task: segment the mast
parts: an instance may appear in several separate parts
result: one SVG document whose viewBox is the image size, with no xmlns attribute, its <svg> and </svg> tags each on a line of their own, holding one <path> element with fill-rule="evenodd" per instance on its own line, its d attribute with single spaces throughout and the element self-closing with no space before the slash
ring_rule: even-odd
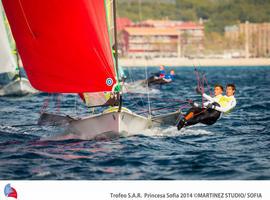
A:
<svg viewBox="0 0 270 200">
<path fill-rule="evenodd" d="M 113 0 L 113 10 L 114 26 L 114 36 L 115 44 L 114 42 L 115 50 L 115 61 L 116 67 L 117 81 L 119 82 L 120 77 L 119 76 L 119 72 L 118 55 L 118 45 L 117 32 L 117 28 L 116 11 L 116 0 Z M 120 97 L 119 101 L 120 99 L 119 105 L 118 112 L 121 112 L 122 104 L 122 96 L 120 93 Z"/>
<path fill-rule="evenodd" d="M 115 49 L 115 58 L 116 70 L 117 78 L 119 81 L 119 75 L 118 60 L 118 47 L 117 32 L 117 27 L 116 12 L 116 0 L 113 0 L 113 10 L 114 26 L 114 35 L 115 45 L 114 43 Z"/>
<path fill-rule="evenodd" d="M 18 50 L 15 46 L 16 63 L 17 67 L 19 74 L 18 72 L 19 78 L 21 81 L 22 75 L 19 64 L 19 55 Z"/>
</svg>

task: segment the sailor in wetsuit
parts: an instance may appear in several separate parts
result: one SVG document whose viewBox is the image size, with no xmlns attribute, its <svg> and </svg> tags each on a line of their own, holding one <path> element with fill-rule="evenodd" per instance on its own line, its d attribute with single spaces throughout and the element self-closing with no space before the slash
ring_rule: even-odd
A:
<svg viewBox="0 0 270 200">
<path fill-rule="evenodd" d="M 211 125 L 215 123 L 220 117 L 221 113 L 225 113 L 226 114 L 232 110 L 235 106 L 236 104 L 236 100 L 234 97 L 235 89 L 235 85 L 233 84 L 228 84 L 226 87 L 226 96 L 222 96 L 223 88 L 221 85 L 215 85 L 214 92 L 215 90 L 215 97 L 213 98 L 208 95 L 207 95 L 200 90 L 200 88 L 196 88 L 198 93 L 202 93 L 203 97 L 207 99 L 208 101 L 204 103 L 203 108 L 198 107 L 195 102 L 192 107 L 183 118 L 177 123 L 177 127 L 179 131 L 182 127 L 187 126 L 193 125 L 198 123 L 202 123 L 207 125 Z"/>
<path fill-rule="evenodd" d="M 165 74 L 164 66 L 160 66 L 160 72 L 155 74 L 155 75 L 148 78 L 147 81 L 148 85 L 155 84 L 164 84 L 169 83 L 173 81 L 175 77 L 175 73 L 173 69 L 172 71 L 171 69 L 170 74 Z"/>
<path fill-rule="evenodd" d="M 162 65 L 161 64 L 160 68 L 159 72 L 158 72 L 151 76 L 146 80 L 148 84 L 149 85 L 156 82 L 158 80 L 163 78 L 164 76 L 165 78 L 165 67 Z"/>
<path fill-rule="evenodd" d="M 162 79 L 167 83 L 172 82 L 173 81 L 175 77 L 175 73 L 173 69 L 172 71 L 171 69 L 170 74 L 166 74 L 164 78 Z"/>
</svg>

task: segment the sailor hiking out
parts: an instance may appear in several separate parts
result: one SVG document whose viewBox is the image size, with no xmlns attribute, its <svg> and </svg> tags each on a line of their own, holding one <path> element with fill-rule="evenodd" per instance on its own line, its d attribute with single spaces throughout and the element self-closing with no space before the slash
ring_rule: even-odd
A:
<svg viewBox="0 0 270 200">
<path fill-rule="evenodd" d="M 223 91 L 223 87 L 220 85 L 215 85 L 214 89 L 215 97 L 213 98 L 210 96 L 202 92 L 202 89 L 198 87 L 196 89 L 197 93 L 201 94 L 206 100 L 207 98 L 207 102 L 204 103 L 202 108 L 198 106 L 198 104 L 191 101 L 192 108 L 188 110 L 188 111 L 182 119 L 178 121 L 177 125 L 177 129 L 180 130 L 182 127 L 194 125 L 198 123 L 202 123 L 207 125 L 211 125 L 215 123 L 220 117 L 222 113 L 227 114 L 236 106 L 236 100 L 234 96 L 235 90 L 235 85 L 233 84 L 227 84 L 226 89 L 226 96 L 222 95 Z"/>
</svg>

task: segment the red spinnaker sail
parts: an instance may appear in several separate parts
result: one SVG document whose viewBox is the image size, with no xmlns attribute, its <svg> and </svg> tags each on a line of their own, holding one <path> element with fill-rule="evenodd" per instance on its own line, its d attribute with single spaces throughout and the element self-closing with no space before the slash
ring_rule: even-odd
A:
<svg viewBox="0 0 270 200">
<path fill-rule="evenodd" d="M 110 43 L 106 19 L 106 12 L 104 0 L 2 0 L 21 58 L 31 84 L 37 89 L 45 92 L 70 93 L 112 91 L 114 84 L 116 84 L 116 77 Z"/>
</svg>

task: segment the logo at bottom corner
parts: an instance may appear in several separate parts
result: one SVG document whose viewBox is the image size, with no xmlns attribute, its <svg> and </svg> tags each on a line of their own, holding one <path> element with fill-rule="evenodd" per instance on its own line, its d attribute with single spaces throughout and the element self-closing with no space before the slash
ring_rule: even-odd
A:
<svg viewBox="0 0 270 200">
<path fill-rule="evenodd" d="M 4 189 L 4 193 L 6 197 L 9 197 L 17 199 L 17 192 L 12 186 L 11 188 L 11 184 L 7 184 Z"/>
</svg>

